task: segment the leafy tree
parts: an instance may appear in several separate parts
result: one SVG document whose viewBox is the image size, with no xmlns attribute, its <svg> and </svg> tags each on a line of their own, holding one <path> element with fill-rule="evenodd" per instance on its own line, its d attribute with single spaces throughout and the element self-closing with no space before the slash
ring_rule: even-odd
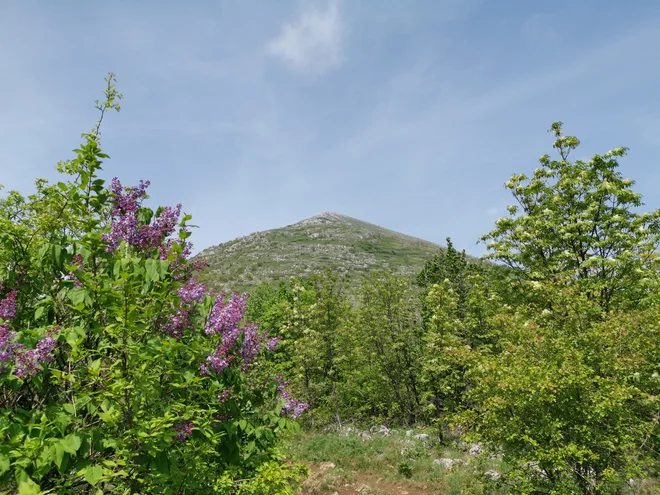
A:
<svg viewBox="0 0 660 495">
<path fill-rule="evenodd" d="M 345 282 L 332 272 L 328 271 L 311 277 L 307 288 L 299 284 L 294 284 L 294 304 L 290 312 L 290 317 L 284 326 L 283 334 L 290 336 L 289 346 L 291 369 L 291 375 L 296 377 L 295 387 L 311 408 L 310 421 L 327 422 L 331 416 L 337 424 L 341 425 L 341 400 L 339 388 L 341 380 L 338 364 L 340 357 L 339 342 L 346 329 L 349 306 L 345 290 Z"/>
<path fill-rule="evenodd" d="M 490 241 L 491 256 L 514 269 L 523 297 L 517 307 L 505 306 L 487 319 L 499 337 L 492 347 L 475 351 L 466 374 L 466 396 L 472 405 L 461 414 L 473 428 L 472 433 L 494 451 L 501 451 L 513 469 L 506 478 L 515 493 L 582 494 L 620 493 L 629 478 L 646 476 L 658 470 L 658 423 L 660 416 L 658 305 L 652 290 L 657 287 L 656 258 L 659 213 L 636 213 L 642 198 L 630 189 L 634 182 L 617 173 L 617 158 L 625 154 L 623 147 L 592 158 L 588 163 L 568 161 L 569 153 L 579 145 L 577 138 L 561 135 L 561 123 L 553 124 L 560 161 L 541 158 L 542 168 L 536 170 L 532 179 L 515 174 L 507 185 L 520 205 L 510 207 L 511 216 L 497 221 L 495 230 L 482 238 Z"/>
<path fill-rule="evenodd" d="M 352 351 L 347 361 L 349 365 L 350 390 L 356 392 L 351 398 L 359 409 L 372 415 L 404 422 L 410 424 L 422 418 L 422 389 L 420 381 L 422 350 L 422 329 L 419 302 L 409 282 L 403 278 L 386 272 L 374 272 L 362 285 L 358 293 L 358 305 L 355 310 L 353 327 L 350 333 L 347 347 Z"/>
<path fill-rule="evenodd" d="M 580 144 L 576 137 L 562 135 L 562 124 L 558 122 L 551 126 L 555 137 L 554 148 L 559 152 L 559 160 L 551 160 L 547 154 L 540 158 L 541 167 L 536 169 L 531 178 L 523 174 L 514 174 L 506 184 L 518 204 L 508 207 L 510 215 L 497 221 L 495 229 L 481 238 L 488 242 L 489 257 L 514 268 L 522 279 L 537 281 L 567 280 L 576 283 L 588 297 L 597 301 L 604 310 L 624 305 L 635 306 L 649 293 L 647 273 L 655 258 L 660 231 L 660 209 L 650 213 L 639 213 L 635 210 L 642 205 L 641 195 L 632 190 L 635 181 L 624 179 L 617 170 L 618 160 L 626 154 L 626 148 L 617 148 L 602 155 L 594 155 L 587 163 L 581 160 L 569 161 L 569 156 Z"/>
<path fill-rule="evenodd" d="M 421 376 L 425 392 L 425 402 L 432 416 L 444 423 L 455 413 L 471 406 L 466 395 L 471 383 L 466 376 L 471 366 L 475 364 L 475 357 L 483 353 L 489 354 L 496 351 L 499 338 L 499 328 L 493 321 L 493 317 L 501 312 L 501 301 L 492 290 L 486 279 L 479 275 L 474 275 L 469 279 L 470 289 L 462 303 L 449 280 L 429 286 L 425 300 L 429 315 L 424 335 L 424 343 L 423 364 Z"/>
<path fill-rule="evenodd" d="M 464 305 L 467 298 L 467 294 L 469 290 L 468 277 L 477 271 L 476 265 L 468 262 L 465 250 L 460 252 L 455 249 L 450 238 L 446 238 L 447 246 L 440 254 L 435 256 L 426 263 L 416 278 L 416 283 L 423 288 L 427 288 L 435 284 L 441 284 L 446 280 L 450 282 L 458 298 L 458 303 L 461 310 Z"/>
<path fill-rule="evenodd" d="M 282 379 L 271 378 L 253 387 L 249 378 L 254 363 L 278 344 L 257 326 L 245 321 L 245 295 L 212 294 L 195 279 L 195 264 L 187 262 L 190 251 L 188 215 L 181 216 L 181 205 L 153 210 L 144 205 L 148 182 L 125 188 L 116 177 L 108 188 L 99 174 L 106 155 L 100 149 L 99 128 L 106 111 L 120 108 L 112 74 L 107 80 L 106 101 L 97 105 L 102 115 L 94 130 L 86 135 L 74 159 L 57 165 L 64 178 L 54 185 L 39 179 L 35 194 L 26 198 L 13 191 L 0 201 L 0 382 L 0 489 L 6 493 L 256 493 L 292 493 L 290 480 L 300 478 L 300 469 L 283 464 L 276 449 L 280 433 L 295 426 L 287 417 L 302 414 L 306 406 L 292 398 Z"/>
<path fill-rule="evenodd" d="M 464 414 L 474 426 L 477 437 L 493 451 L 501 452 L 513 468 L 506 480 L 516 493 L 583 494 L 619 493 L 629 478 L 645 477 L 658 470 L 660 403 L 658 396 L 660 389 L 660 333 L 658 308 L 611 316 L 601 323 L 593 317 L 601 312 L 595 300 L 590 300 L 576 288 L 545 284 L 534 289 L 553 303 L 553 309 L 540 312 L 533 305 L 497 317 L 503 332 L 502 353 L 480 354 L 476 364 L 470 367 L 467 378 L 473 386 L 467 391 L 473 407 Z"/>
</svg>

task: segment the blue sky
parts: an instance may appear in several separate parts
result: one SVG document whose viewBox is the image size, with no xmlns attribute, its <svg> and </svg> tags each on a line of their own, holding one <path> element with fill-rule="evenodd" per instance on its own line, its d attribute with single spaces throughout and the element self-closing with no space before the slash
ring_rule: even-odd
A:
<svg viewBox="0 0 660 495">
<path fill-rule="evenodd" d="M 550 123 L 562 119 L 566 131 L 581 138 L 580 158 L 624 145 L 632 149 L 620 168 L 625 176 L 635 179 L 649 209 L 660 207 L 660 2 L 488 0 L 170 1 L 57 2 L 0 0 L 0 184 L 28 192 L 35 177 L 56 178 L 55 163 L 68 157 L 97 117 L 92 102 L 101 96 L 106 72 L 114 71 L 124 96 L 121 113 L 109 115 L 103 130 L 103 148 L 112 156 L 105 166 L 106 177 L 118 176 L 126 185 L 150 178 L 153 204 L 182 204 L 200 227 L 192 236 L 199 249 L 257 231 L 287 225 L 323 211 L 335 211 L 441 244 L 450 235 L 455 245 L 477 255 L 485 252 L 477 237 L 489 230 L 511 200 L 502 185 L 512 173 L 533 171 L 540 155 L 551 151 Z"/>
</svg>

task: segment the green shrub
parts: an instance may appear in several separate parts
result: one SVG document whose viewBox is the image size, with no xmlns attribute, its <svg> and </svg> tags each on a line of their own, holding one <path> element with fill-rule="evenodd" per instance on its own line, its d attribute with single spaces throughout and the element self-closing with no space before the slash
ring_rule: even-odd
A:
<svg viewBox="0 0 660 495">
<path fill-rule="evenodd" d="M 106 156 L 99 147 L 99 123 L 70 161 L 58 164 L 59 171 L 70 178 L 53 185 L 39 179 L 35 194 L 26 198 L 13 191 L 0 201 L 0 479 L 0 491 L 7 493 L 195 493 L 288 494 L 303 471 L 282 461 L 276 449 L 281 432 L 296 427 L 284 414 L 299 415 L 306 407 L 292 398 L 280 379 L 267 378 L 255 383 L 250 372 L 259 356 L 276 346 L 257 326 L 244 322 L 245 295 L 210 294 L 194 277 L 196 265 L 187 261 L 190 252 L 188 214 L 180 218 L 180 206 L 153 210 L 143 205 L 148 183 L 127 189 L 115 178 L 108 189 L 98 174 Z M 102 114 L 118 106 L 119 95 L 110 75 L 104 103 L 97 105 Z"/>
</svg>

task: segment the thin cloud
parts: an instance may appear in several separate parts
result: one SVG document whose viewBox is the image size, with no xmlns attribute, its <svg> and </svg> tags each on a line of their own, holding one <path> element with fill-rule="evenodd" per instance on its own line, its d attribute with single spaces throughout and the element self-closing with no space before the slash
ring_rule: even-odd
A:
<svg viewBox="0 0 660 495">
<path fill-rule="evenodd" d="M 339 67 L 344 60 L 343 47 L 344 29 L 336 2 L 330 2 L 325 9 L 312 8 L 303 12 L 296 21 L 284 25 L 279 35 L 268 44 L 268 53 L 281 60 L 290 68 L 298 72 L 320 74 Z"/>
</svg>

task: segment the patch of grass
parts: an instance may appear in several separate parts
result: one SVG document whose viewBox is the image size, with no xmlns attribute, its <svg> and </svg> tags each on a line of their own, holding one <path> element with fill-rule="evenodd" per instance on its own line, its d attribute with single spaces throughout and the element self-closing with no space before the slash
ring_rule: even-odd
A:
<svg viewBox="0 0 660 495">
<path fill-rule="evenodd" d="M 291 458 L 317 467 L 305 485 L 304 494 L 326 495 L 333 492 L 370 494 L 399 492 L 383 491 L 373 486 L 366 491 L 358 484 L 377 479 L 388 481 L 395 486 L 408 483 L 413 488 L 410 494 L 461 495 L 498 495 L 511 493 L 507 487 L 487 481 L 485 473 L 491 470 L 506 474 L 509 468 L 502 460 L 487 458 L 471 458 L 464 452 L 434 442 L 432 432 L 428 440 L 416 440 L 399 430 L 388 437 L 377 434 L 371 435 L 365 439 L 355 434 L 319 433 L 302 431 L 289 437 L 286 443 L 286 454 Z M 631 488 L 616 492 L 625 495 L 654 495 L 660 493 L 660 482 L 655 479 L 637 480 Z M 437 459 L 450 459 L 458 461 L 449 469 L 433 461 Z M 339 488 L 354 485 L 353 491 L 343 491 Z"/>
<path fill-rule="evenodd" d="M 332 463 L 336 468 L 323 473 L 323 479 L 331 479 L 338 472 L 342 480 L 348 479 L 347 474 L 370 473 L 381 479 L 397 482 L 409 482 L 428 487 L 428 494 L 502 494 L 507 492 L 486 485 L 483 473 L 491 468 L 500 471 L 507 468 L 499 460 L 474 460 L 470 463 L 464 453 L 441 446 L 436 442 L 415 440 L 401 432 L 396 433 L 389 437 L 375 435 L 366 440 L 356 435 L 343 436 L 335 433 L 318 433 L 302 432 L 289 438 L 287 445 L 287 453 L 291 458 L 311 464 Z M 441 458 L 459 459 L 466 464 L 458 463 L 449 469 L 434 463 L 434 459 Z"/>
</svg>

